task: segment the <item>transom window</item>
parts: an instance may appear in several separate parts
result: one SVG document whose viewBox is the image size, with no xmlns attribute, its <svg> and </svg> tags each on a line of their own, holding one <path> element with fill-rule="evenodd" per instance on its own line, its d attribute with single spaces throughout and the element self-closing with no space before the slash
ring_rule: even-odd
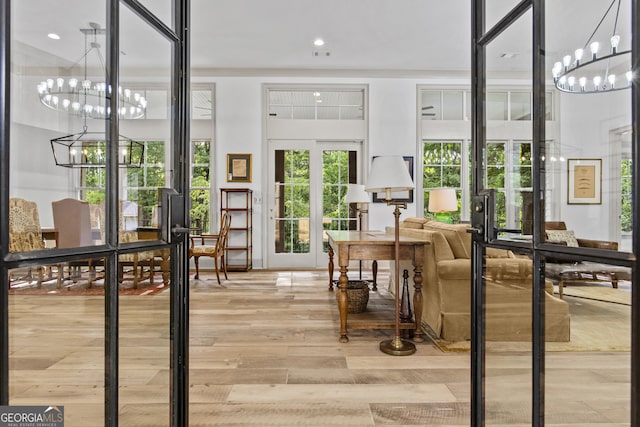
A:
<svg viewBox="0 0 640 427">
<path fill-rule="evenodd" d="M 317 89 L 315 90 L 269 90 L 268 100 L 269 104 L 269 118 L 280 120 L 364 120 L 364 90 L 360 89 L 348 90 L 327 90 Z"/>
</svg>

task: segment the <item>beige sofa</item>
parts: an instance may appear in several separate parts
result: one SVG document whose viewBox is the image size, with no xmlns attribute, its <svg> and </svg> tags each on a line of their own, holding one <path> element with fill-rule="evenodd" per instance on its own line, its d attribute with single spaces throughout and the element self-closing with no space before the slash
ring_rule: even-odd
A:
<svg viewBox="0 0 640 427">
<path fill-rule="evenodd" d="M 470 340 L 471 272 L 471 235 L 466 232 L 467 224 L 446 224 L 422 218 L 408 218 L 400 224 L 400 235 L 424 239 L 430 243 L 425 249 L 425 258 L 423 274 L 423 327 L 427 326 L 440 338 L 449 341 Z M 486 338 L 492 341 L 526 341 L 531 339 L 531 308 L 532 292 L 531 261 L 526 257 L 519 257 L 508 251 L 488 248 L 486 262 Z M 547 283 L 547 291 L 545 295 L 546 323 L 545 333 L 547 341 L 569 341 L 570 331 L 570 320 L 568 303 L 553 296 L 552 283 Z M 407 269 L 412 272 L 410 261 L 401 261 L 401 271 Z M 393 228 L 388 228 L 386 232 L 393 233 Z"/>
</svg>

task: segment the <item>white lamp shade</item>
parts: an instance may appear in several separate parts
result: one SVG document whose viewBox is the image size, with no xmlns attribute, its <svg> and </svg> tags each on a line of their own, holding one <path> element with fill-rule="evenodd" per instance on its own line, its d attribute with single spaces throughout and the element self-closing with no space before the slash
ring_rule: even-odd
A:
<svg viewBox="0 0 640 427">
<path fill-rule="evenodd" d="M 429 190 L 429 197 L 428 212 L 449 212 L 458 210 L 456 193 L 454 188 L 441 188 L 439 189 L 435 189 Z"/>
<path fill-rule="evenodd" d="M 406 191 L 414 189 L 414 185 L 407 166 L 404 160 L 401 156 L 381 156 L 373 159 L 371 168 L 365 188 L 366 192 L 386 192 L 386 199 L 391 200 L 390 192 Z"/>
<path fill-rule="evenodd" d="M 345 197 L 345 203 L 349 204 L 352 203 L 370 203 L 370 198 L 369 194 L 365 192 L 365 186 L 360 184 L 348 184 L 348 188 Z"/>
</svg>

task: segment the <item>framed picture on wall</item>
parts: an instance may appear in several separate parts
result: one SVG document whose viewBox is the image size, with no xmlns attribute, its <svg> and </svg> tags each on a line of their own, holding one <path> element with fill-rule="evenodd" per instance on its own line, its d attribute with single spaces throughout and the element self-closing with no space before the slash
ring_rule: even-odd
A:
<svg viewBox="0 0 640 427">
<path fill-rule="evenodd" d="M 391 193 L 392 199 L 396 201 L 409 203 L 413 203 L 414 197 L 414 190 L 408 190 L 410 191 L 394 192 Z M 404 161 L 406 165 L 412 180 L 415 184 L 414 177 L 414 158 L 411 156 L 403 156 Z M 373 203 L 386 203 L 385 197 L 385 193 L 373 193 Z"/>
<path fill-rule="evenodd" d="M 227 154 L 227 182 L 251 182 L 252 165 L 251 160 L 252 154 Z"/>
<path fill-rule="evenodd" d="M 601 204 L 601 173 L 602 159 L 567 159 L 568 169 L 568 193 L 567 204 Z"/>
</svg>

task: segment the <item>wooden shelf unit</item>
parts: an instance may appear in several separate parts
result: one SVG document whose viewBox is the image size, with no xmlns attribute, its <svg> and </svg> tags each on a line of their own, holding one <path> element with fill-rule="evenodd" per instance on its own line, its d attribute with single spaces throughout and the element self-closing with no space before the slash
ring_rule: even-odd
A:
<svg viewBox="0 0 640 427">
<path fill-rule="evenodd" d="M 225 256 L 225 260 L 228 271 L 250 271 L 252 268 L 252 250 L 253 210 L 253 190 L 245 188 L 220 188 L 220 210 L 221 214 L 225 212 L 231 215 L 231 224 Z"/>
</svg>

